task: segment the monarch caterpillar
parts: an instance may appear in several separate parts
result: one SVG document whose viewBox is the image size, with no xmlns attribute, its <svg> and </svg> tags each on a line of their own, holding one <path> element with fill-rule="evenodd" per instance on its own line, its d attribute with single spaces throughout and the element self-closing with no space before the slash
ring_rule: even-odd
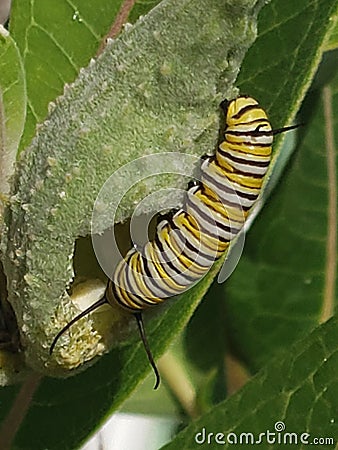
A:
<svg viewBox="0 0 338 450">
<path fill-rule="evenodd" d="M 104 296 L 69 322 L 55 337 L 50 348 L 51 354 L 60 336 L 76 322 L 102 305 L 107 303 L 117 305 L 133 314 L 136 319 L 140 335 L 156 378 L 154 389 L 160 384 L 160 377 L 148 343 L 143 322 L 142 311 L 147 308 L 159 304 L 166 298 L 178 295 L 203 277 L 215 261 L 227 251 L 231 242 L 241 230 L 252 207 L 259 196 L 264 179 L 270 163 L 273 139 L 274 135 L 296 128 L 298 125 L 273 130 L 265 112 L 255 99 L 248 96 L 240 96 L 230 101 L 224 100 L 221 104 L 225 117 L 224 139 L 213 156 L 206 156 L 202 158 L 200 182 L 190 184 L 186 192 L 183 207 L 173 211 L 160 218 L 155 237 L 141 248 L 133 247 L 119 263 L 112 278 L 108 280 Z"/>
</svg>

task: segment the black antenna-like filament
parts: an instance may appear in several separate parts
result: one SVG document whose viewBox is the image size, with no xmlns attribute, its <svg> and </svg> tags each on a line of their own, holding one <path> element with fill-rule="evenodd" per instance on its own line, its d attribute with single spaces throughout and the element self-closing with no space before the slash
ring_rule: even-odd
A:
<svg viewBox="0 0 338 450">
<path fill-rule="evenodd" d="M 267 131 L 263 129 L 262 131 L 262 126 L 260 125 L 254 130 L 245 131 L 241 130 L 225 130 L 225 134 L 227 134 L 235 136 L 248 136 L 252 137 L 269 136 L 273 135 L 271 136 L 289 131 L 305 125 L 302 123 L 285 127 L 277 129 Z"/>
<path fill-rule="evenodd" d="M 289 131 L 290 131 L 297 128 L 301 126 L 304 126 L 304 123 L 300 123 L 302 124 L 298 124 L 285 127 L 273 130 L 272 129 L 272 134 L 274 135 Z"/>
<path fill-rule="evenodd" d="M 141 312 L 133 313 L 136 320 L 138 327 L 141 339 L 143 343 L 148 359 L 150 364 L 153 369 L 155 376 L 155 382 L 154 389 L 155 391 L 158 387 L 160 383 L 160 375 L 152 355 L 149 344 L 147 338 L 144 326 L 142 314 Z"/>
<path fill-rule="evenodd" d="M 49 353 L 51 355 L 54 349 L 57 342 L 62 335 L 75 323 L 82 318 L 98 308 L 99 307 L 107 303 L 109 303 L 108 302 L 105 295 L 103 297 L 93 304 L 86 309 L 69 322 L 55 337 L 50 347 Z"/>
</svg>

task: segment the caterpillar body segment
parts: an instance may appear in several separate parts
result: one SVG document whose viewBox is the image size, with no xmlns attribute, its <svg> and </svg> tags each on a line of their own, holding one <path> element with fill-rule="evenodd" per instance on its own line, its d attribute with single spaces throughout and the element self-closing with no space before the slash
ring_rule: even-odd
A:
<svg viewBox="0 0 338 450">
<path fill-rule="evenodd" d="M 60 336 L 78 320 L 105 303 L 118 306 L 134 315 L 148 358 L 156 377 L 155 389 L 159 386 L 160 378 L 146 336 L 142 316 L 143 311 L 187 290 L 204 276 L 216 260 L 227 252 L 232 241 L 242 229 L 251 209 L 259 197 L 264 179 L 270 163 L 274 135 L 296 128 L 298 125 L 273 130 L 265 112 L 256 100 L 248 96 L 240 96 L 230 101 L 222 101 L 221 106 L 224 111 L 225 121 L 224 139 L 213 156 L 206 156 L 201 159 L 201 170 L 200 181 L 189 184 L 182 207 L 162 216 L 158 223 L 154 239 L 148 242 L 141 248 L 133 247 L 119 263 L 107 285 L 105 296 L 66 325 L 56 336 L 50 348 L 52 352 Z"/>
</svg>

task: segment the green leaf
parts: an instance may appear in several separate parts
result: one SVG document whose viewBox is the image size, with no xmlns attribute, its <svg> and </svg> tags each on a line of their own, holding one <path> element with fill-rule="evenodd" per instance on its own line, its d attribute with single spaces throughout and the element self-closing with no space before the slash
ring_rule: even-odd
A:
<svg viewBox="0 0 338 450">
<path fill-rule="evenodd" d="M 324 448 L 333 450 L 338 434 L 337 412 L 338 408 L 338 387 L 337 378 L 338 356 L 338 318 L 335 317 L 298 342 L 287 352 L 281 353 L 242 389 L 235 395 L 218 405 L 211 411 L 192 423 L 180 433 L 176 437 L 171 443 L 163 447 L 164 450 L 189 449 L 197 447 L 196 436 L 200 444 L 203 443 L 203 430 L 206 430 L 204 444 L 209 449 L 227 448 L 248 449 L 248 444 L 240 444 L 240 433 L 248 433 L 249 444 L 253 447 L 260 441 L 260 448 L 282 448 L 284 438 L 289 439 L 286 433 L 297 433 L 298 444 L 287 448 L 303 448 L 300 439 L 302 433 L 308 433 L 309 444 L 316 438 L 331 438 L 331 445 L 328 441 Z M 285 424 L 285 431 L 276 433 L 275 426 L 279 421 Z M 224 433 L 217 439 L 225 441 L 222 445 L 215 442 L 216 433 Z M 267 430 L 276 435 L 270 435 L 270 441 L 267 440 Z M 212 433 L 209 444 L 207 443 L 208 433 Z M 278 434 L 282 442 L 278 441 Z M 264 437 L 259 433 L 265 433 Z"/>
<path fill-rule="evenodd" d="M 190 372 L 194 374 L 197 373 L 195 383 L 198 387 L 199 394 L 201 398 L 197 399 L 201 411 L 208 409 L 212 405 L 224 399 L 227 394 L 227 387 L 225 381 L 225 369 L 224 356 L 227 350 L 226 333 L 224 325 L 226 318 L 226 314 L 223 300 L 221 295 L 217 294 L 217 289 L 223 289 L 220 285 L 216 284 L 213 290 L 209 290 L 190 321 L 184 334 L 184 340 L 187 363 L 190 363 Z M 204 374 L 204 378 L 197 377 L 200 373 Z M 212 386 L 210 386 L 210 374 L 212 374 L 211 381 Z"/>
<path fill-rule="evenodd" d="M 329 196 L 336 198 L 335 194 L 337 182 L 336 176 L 327 176 L 330 168 L 335 170 L 335 162 L 330 163 L 330 153 L 335 152 L 329 146 L 327 128 L 331 119 L 335 124 L 338 113 L 338 76 L 330 83 L 332 91 L 329 101 L 311 96 L 308 103 L 313 116 L 304 139 L 292 161 L 277 191 L 258 218 L 247 237 L 245 251 L 235 273 L 224 288 L 226 297 L 227 311 L 227 326 L 234 346 L 254 370 L 259 368 L 280 348 L 286 348 L 296 339 L 307 333 L 328 315 L 324 311 L 333 313 L 335 300 L 334 293 L 328 294 L 327 290 L 337 275 L 329 276 L 336 263 L 335 239 L 337 215 L 335 200 L 329 203 Z M 324 113 L 325 102 L 332 103 L 332 117 Z"/>
<path fill-rule="evenodd" d="M 317 182 L 327 188 L 325 169 L 324 123 L 320 116 L 312 117 L 316 110 L 316 101 L 313 95 L 308 103 L 306 118 L 300 117 L 297 122 L 306 122 L 306 126 L 299 129 L 299 141 L 304 135 L 305 127 L 308 132 L 296 158 L 283 176 L 282 184 L 276 188 L 276 193 L 263 209 L 247 235 L 243 253 L 234 273 L 221 287 L 215 284 L 208 293 L 208 297 L 223 302 L 225 311 L 222 316 L 211 306 L 210 314 L 215 313 L 214 322 L 221 321 L 226 329 L 229 343 L 223 342 L 223 351 L 216 346 L 213 339 L 205 339 L 200 358 L 218 351 L 219 362 L 224 358 L 225 349 L 228 345 L 254 371 L 262 367 L 280 348 L 284 348 L 318 324 L 320 310 L 323 304 L 322 294 L 324 275 L 327 217 L 319 212 L 327 201 L 327 189 L 318 194 Z M 288 119 L 298 107 L 303 91 L 307 89 L 321 58 L 322 45 L 332 26 L 331 18 L 336 14 L 336 2 L 317 2 L 311 3 L 276 0 L 261 11 L 259 23 L 260 34 L 246 55 L 239 77 L 241 92 L 253 94 L 266 106 L 275 129 L 289 124 Z M 282 140 L 278 138 L 273 148 L 274 154 L 272 177 L 275 183 L 278 174 L 290 156 L 290 148 L 282 147 Z M 331 77 L 333 69 L 337 74 L 337 67 L 329 63 L 327 70 Z M 199 342 L 200 336 L 199 331 L 189 340 Z M 319 235 L 317 243 L 308 236 Z M 306 207 L 310 211 L 318 211 L 315 216 L 305 211 Z M 293 31 L 302 27 L 301 36 Z M 336 62 L 337 56 L 333 53 L 331 60 Z M 320 133 L 315 126 L 322 123 Z M 319 78 L 327 81 L 328 77 L 324 75 Z M 286 139 L 297 139 L 287 134 Z M 316 79 L 315 88 L 321 87 Z M 268 183 L 267 190 L 272 189 Z"/>
<path fill-rule="evenodd" d="M 62 94 L 65 84 L 74 81 L 81 67 L 87 66 L 90 60 L 95 54 L 103 38 L 109 29 L 121 7 L 122 0 L 106 1 L 107 0 L 83 1 L 77 0 L 70 2 L 63 0 L 36 0 L 32 2 L 28 0 L 14 0 L 11 9 L 10 31 L 18 46 L 22 55 L 27 77 L 27 92 L 28 100 L 27 119 L 20 149 L 24 149 L 31 141 L 35 133 L 36 124 L 40 123 L 46 118 L 48 110 L 48 104 L 58 96 Z M 149 11 L 155 2 L 148 4 L 143 3 L 141 10 L 143 14 Z M 133 15 L 134 21 L 138 17 L 136 11 Z M 138 7 L 137 2 L 134 9 Z"/>
<path fill-rule="evenodd" d="M 331 19 L 335 20 L 335 24 L 332 29 L 330 35 L 329 35 L 326 43 L 325 44 L 325 51 L 329 51 L 332 50 L 337 49 L 338 45 L 338 23 L 337 18 L 333 18 Z"/>
<path fill-rule="evenodd" d="M 138 18 L 147 13 L 159 3 L 160 3 L 160 0 L 139 0 L 137 1 L 136 1 L 128 17 L 128 22 L 133 23 L 135 23 Z"/>
<path fill-rule="evenodd" d="M 242 92 L 249 92 L 253 97 L 258 98 L 268 111 L 274 128 L 279 128 L 292 119 L 298 111 L 305 94 L 322 58 L 323 50 L 322 46 L 332 31 L 337 15 L 337 9 L 334 1 L 327 2 L 323 0 L 309 2 L 304 0 L 296 3 L 291 0 L 282 1 L 274 0 L 261 13 L 259 26 L 260 32 L 257 40 L 247 53 L 242 69 L 238 78 L 238 84 Z M 300 23 L 304 24 L 302 29 L 298 28 Z M 292 108 L 288 107 L 291 102 Z"/>
<path fill-rule="evenodd" d="M 26 108 L 26 97 L 24 72 L 20 55 L 15 43 L 6 30 L 0 25 L 0 194 L 9 194 L 9 185 L 8 178 L 13 175 L 14 169 L 13 165 L 16 157 L 17 151 L 24 125 Z M 0 206 L 0 216 L 2 209 Z"/>
</svg>

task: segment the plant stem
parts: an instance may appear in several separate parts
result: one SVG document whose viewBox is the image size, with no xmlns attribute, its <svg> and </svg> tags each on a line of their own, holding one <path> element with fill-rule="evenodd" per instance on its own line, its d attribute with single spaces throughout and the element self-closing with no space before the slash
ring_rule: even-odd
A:
<svg viewBox="0 0 338 450">
<path fill-rule="evenodd" d="M 28 411 L 35 392 L 39 385 L 42 378 L 40 374 L 34 373 L 27 378 L 27 379 L 22 385 L 20 390 L 14 401 L 12 406 L 8 414 L 4 420 L 0 428 L 0 446 L 1 450 L 11 450 L 13 447 L 13 442 L 17 433 Z"/>
<path fill-rule="evenodd" d="M 163 378 L 182 407 L 185 412 L 192 418 L 196 418 L 199 414 L 196 402 L 196 393 L 194 388 L 189 379 L 188 375 L 178 360 L 173 354 L 173 353 L 169 351 L 163 355 L 158 362 L 158 367 Z"/>
<path fill-rule="evenodd" d="M 320 319 L 320 322 L 324 322 L 332 316 L 334 311 L 335 286 L 337 271 L 337 190 L 336 185 L 337 181 L 336 158 L 336 153 L 334 135 L 334 129 L 332 105 L 332 92 L 330 86 L 326 86 L 323 90 L 324 118 L 325 118 L 325 141 L 327 153 L 328 194 L 328 213 L 327 234 L 326 257 L 325 279 L 324 296 L 324 301 Z"/>
<path fill-rule="evenodd" d="M 97 56 L 101 54 L 104 49 L 106 45 L 107 39 L 111 38 L 112 39 L 116 37 L 120 32 L 123 26 L 126 22 L 128 18 L 130 12 L 134 5 L 137 0 L 124 0 L 117 15 L 113 24 L 109 31 L 102 41 L 102 42 L 97 52 Z"/>
</svg>

